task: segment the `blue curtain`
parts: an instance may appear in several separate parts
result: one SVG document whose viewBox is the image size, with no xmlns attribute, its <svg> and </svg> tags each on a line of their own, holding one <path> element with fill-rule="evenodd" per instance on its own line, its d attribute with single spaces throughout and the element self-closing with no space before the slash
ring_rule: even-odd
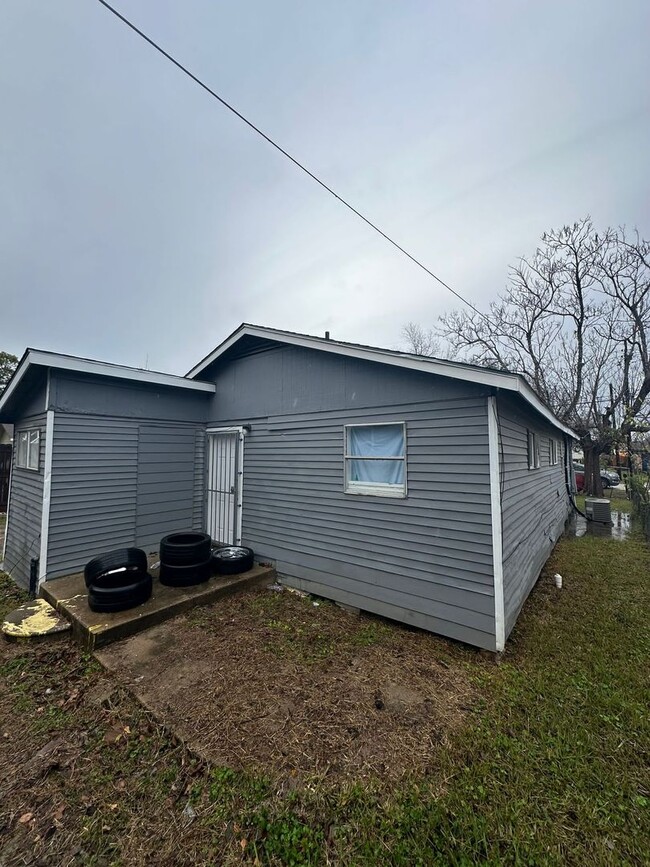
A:
<svg viewBox="0 0 650 867">
<path fill-rule="evenodd" d="M 381 425 L 379 426 L 348 427 L 348 454 L 360 457 L 405 457 L 404 430 L 403 425 Z M 372 460 L 354 459 L 349 461 L 349 481 L 392 484 L 404 484 L 404 460 Z"/>
</svg>

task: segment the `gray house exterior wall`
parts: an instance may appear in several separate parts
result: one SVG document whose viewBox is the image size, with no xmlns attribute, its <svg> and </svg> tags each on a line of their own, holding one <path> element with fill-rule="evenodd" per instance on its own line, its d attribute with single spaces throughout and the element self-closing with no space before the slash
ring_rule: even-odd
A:
<svg viewBox="0 0 650 867">
<path fill-rule="evenodd" d="M 489 649 L 495 648 L 494 603 L 486 389 L 480 386 L 306 349 L 282 346 L 217 364 L 209 374 L 218 387 L 210 403 L 208 427 L 251 424 L 244 447 L 243 542 L 251 546 L 260 558 L 274 560 L 279 573 L 292 584 L 336 600 Z M 344 424 L 388 422 L 406 422 L 408 497 L 400 499 L 345 494 L 343 460 Z"/>
<path fill-rule="evenodd" d="M 206 469 L 206 428 L 245 426 L 242 526 L 243 544 L 250 545 L 261 560 L 272 560 L 287 583 L 351 605 L 487 649 L 500 648 L 563 527 L 571 506 L 565 487 L 564 436 L 520 398 L 478 383 L 268 340 L 237 344 L 202 373 L 200 379 L 215 382 L 215 394 L 165 385 L 38 367 L 29 372 L 16 414 L 16 430 L 37 426 L 42 433 L 39 472 L 13 469 L 5 566 L 20 584 L 28 585 L 30 558 L 46 552 L 47 579 L 80 570 L 90 557 L 112 548 L 135 545 L 154 550 L 163 534 L 182 528 L 205 529 Z M 393 498 L 345 493 L 344 425 L 398 422 L 406 424 L 407 497 Z M 541 468 L 528 470 L 527 430 L 540 437 Z M 558 464 L 549 464 L 549 438 L 562 445 Z M 493 530 L 501 521 L 501 544 L 493 544 Z M 46 452 L 51 460 L 51 471 L 45 477 Z"/>
<path fill-rule="evenodd" d="M 100 378 L 52 371 L 50 387 L 50 408 L 54 410 L 52 471 L 47 570 L 48 580 L 80 569 L 94 555 L 113 548 L 135 545 L 154 551 L 163 535 L 177 529 L 203 529 L 204 480 L 203 476 L 205 395 L 149 385 L 108 381 Z"/>
<path fill-rule="evenodd" d="M 13 449 L 11 483 L 6 531 L 6 544 L 3 568 L 19 585 L 25 588 L 29 587 L 30 559 L 40 557 L 40 548 L 46 439 L 45 387 L 31 394 L 24 411 L 15 422 L 14 434 L 16 443 L 20 432 L 29 429 L 38 429 L 40 433 L 39 464 L 38 471 L 16 467 L 17 449 Z"/>
<path fill-rule="evenodd" d="M 566 446 L 564 435 L 537 415 L 523 408 L 511 396 L 499 395 L 498 404 L 501 451 L 503 570 L 506 637 L 511 632 L 521 608 L 562 532 L 571 507 L 566 485 Z M 540 448 L 540 468 L 528 469 L 528 445 L 527 434 L 529 430 L 537 434 Z M 550 465 L 549 441 L 552 437 L 559 442 L 558 464 Z"/>
</svg>

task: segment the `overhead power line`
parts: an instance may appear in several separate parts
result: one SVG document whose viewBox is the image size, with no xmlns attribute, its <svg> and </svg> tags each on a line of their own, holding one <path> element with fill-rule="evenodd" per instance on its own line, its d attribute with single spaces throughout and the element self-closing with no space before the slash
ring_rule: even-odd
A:
<svg viewBox="0 0 650 867">
<path fill-rule="evenodd" d="M 484 314 L 458 292 L 454 289 L 351 204 L 339 195 L 329 186 L 302 163 L 241 113 L 231 104 L 211 88 L 105 0 L 97 1 L 163 56 L 231 112 L 268 143 L 341 203 L 416 265 L 480 316 L 485 318 Z"/>
</svg>

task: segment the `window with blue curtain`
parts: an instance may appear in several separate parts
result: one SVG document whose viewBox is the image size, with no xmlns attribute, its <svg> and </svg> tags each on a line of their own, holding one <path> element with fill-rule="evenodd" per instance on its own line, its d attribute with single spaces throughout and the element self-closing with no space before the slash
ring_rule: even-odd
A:
<svg viewBox="0 0 650 867">
<path fill-rule="evenodd" d="M 406 454 L 405 425 L 401 423 L 389 424 L 351 425 L 345 427 L 345 491 L 351 493 L 391 496 L 404 496 L 406 492 Z"/>
</svg>

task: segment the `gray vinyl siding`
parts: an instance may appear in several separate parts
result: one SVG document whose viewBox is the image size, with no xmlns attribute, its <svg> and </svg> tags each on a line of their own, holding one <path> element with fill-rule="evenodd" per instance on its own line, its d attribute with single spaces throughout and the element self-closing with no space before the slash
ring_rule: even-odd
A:
<svg viewBox="0 0 650 867">
<path fill-rule="evenodd" d="M 510 633 L 521 609 L 562 531 L 570 510 L 565 478 L 565 445 L 562 433 L 520 406 L 512 398 L 498 396 L 499 427 L 501 440 L 502 529 L 503 543 L 504 598 L 506 627 L 506 636 Z M 528 469 L 528 429 L 537 434 L 540 447 L 540 468 Z M 551 465 L 549 457 L 549 440 L 552 436 L 558 441 L 558 465 Z"/>
<path fill-rule="evenodd" d="M 136 523 L 136 542 L 142 546 L 158 546 L 161 536 L 178 529 L 190 529 L 203 530 L 203 513 L 200 505 L 203 501 L 203 476 L 201 471 L 205 438 L 204 430 L 196 431 L 193 426 L 160 425 L 140 425 L 139 432 Z"/>
<path fill-rule="evenodd" d="M 142 421 L 113 417 L 72 414 L 57 412 L 55 416 L 47 579 L 80 570 L 91 557 L 114 548 L 136 545 L 155 551 L 162 535 L 176 529 L 202 529 L 202 512 L 196 505 L 203 496 L 203 480 L 198 477 L 196 467 L 202 459 L 204 425 Z"/>
<path fill-rule="evenodd" d="M 137 421 L 150 420 L 160 420 L 183 423 L 204 421 L 207 394 L 165 386 L 121 380 L 61 371 L 52 371 L 50 379 L 50 407 L 58 412 L 111 418 L 132 419 Z"/>
<path fill-rule="evenodd" d="M 481 388 L 350 359 L 344 359 L 290 349 L 234 361 L 219 370 L 214 408 L 224 407 L 224 415 L 213 412 L 208 425 L 251 424 L 244 446 L 243 542 L 253 548 L 259 558 L 275 561 L 278 572 L 290 583 L 326 597 L 489 649 L 495 648 L 493 575 L 487 417 L 487 402 Z M 406 422 L 408 497 L 401 499 L 345 494 L 343 460 L 344 424 L 388 422 Z M 247 417 L 228 415 L 237 404 L 237 392 L 251 413 Z M 274 405 L 285 411 L 259 415 Z"/>
<path fill-rule="evenodd" d="M 8 517 L 6 531 L 7 542 L 3 567 L 20 586 L 27 588 L 29 584 L 30 560 L 39 557 L 40 549 L 46 432 L 46 413 L 39 414 L 16 422 L 14 435 L 16 444 L 20 431 L 37 428 L 40 432 L 39 471 L 24 469 L 16 467 L 17 449 L 14 449 Z M 43 396 L 34 400 L 34 405 L 43 405 Z"/>
</svg>

